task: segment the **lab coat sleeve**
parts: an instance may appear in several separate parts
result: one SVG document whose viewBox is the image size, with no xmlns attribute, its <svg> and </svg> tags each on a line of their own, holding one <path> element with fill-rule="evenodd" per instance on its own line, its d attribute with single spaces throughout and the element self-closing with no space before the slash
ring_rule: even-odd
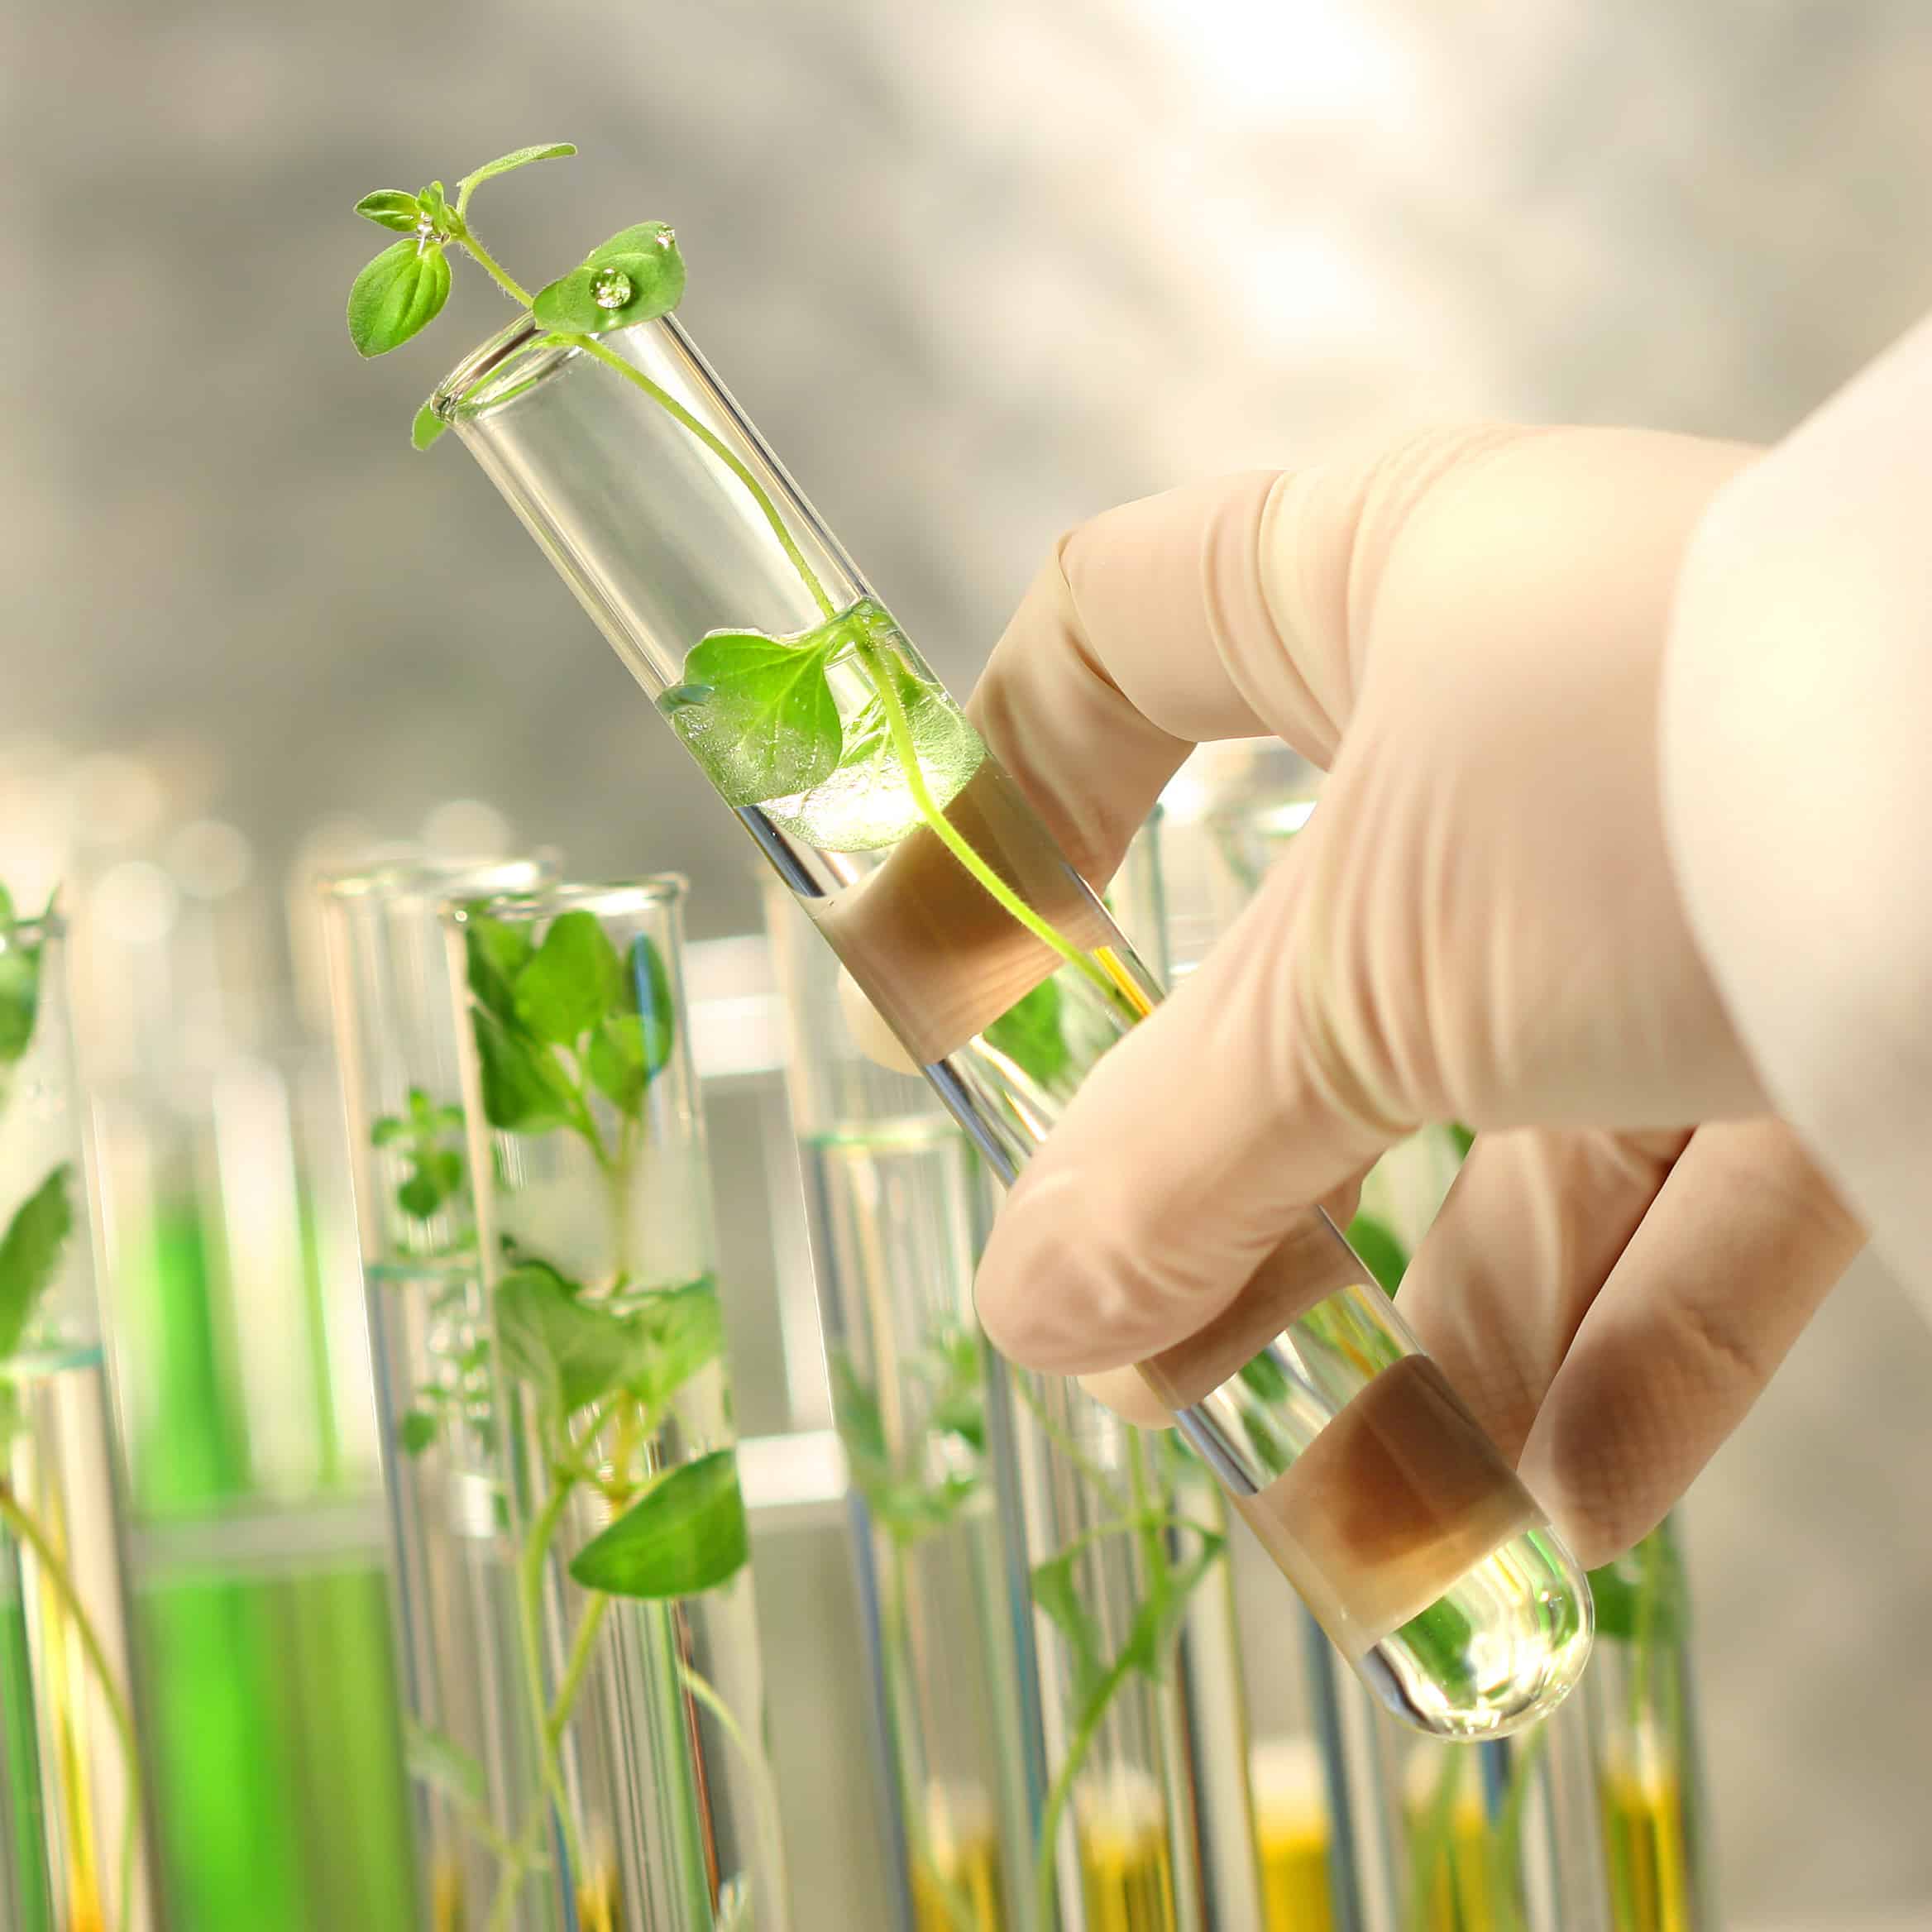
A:
<svg viewBox="0 0 1932 1932">
<path fill-rule="evenodd" d="M 1693 540 L 1680 580 L 1660 703 L 1661 769 L 1667 834 L 1693 930 L 1767 1088 L 1869 1227 L 1876 1247 L 1932 1317 L 1932 318 L 1927 319 L 1713 500 Z"/>
</svg>

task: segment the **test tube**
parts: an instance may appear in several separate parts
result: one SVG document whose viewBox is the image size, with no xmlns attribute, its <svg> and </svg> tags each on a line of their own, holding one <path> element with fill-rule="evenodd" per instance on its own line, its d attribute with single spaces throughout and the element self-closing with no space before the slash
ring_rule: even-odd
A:
<svg viewBox="0 0 1932 1932">
<path fill-rule="evenodd" d="M 166 1922 L 150 1819 L 151 1777 L 128 1588 L 115 1405 L 100 1322 L 82 1107 L 77 1093 L 69 1017 L 65 924 L 55 912 L 17 921 L 10 898 L 0 890 L 0 1925 L 28 1932 L 155 1932 Z"/>
<path fill-rule="evenodd" d="M 730 399 L 673 318 L 609 333 L 593 354 L 525 317 L 469 356 L 438 390 L 429 407 L 477 458 L 1001 1179 L 1011 1182 L 1101 1054 L 1151 1010 L 1160 989 L 964 714 Z M 1144 1366 L 1147 1379 L 1351 1664 L 1389 1707 L 1418 1728 L 1449 1738 L 1499 1736 L 1548 1711 L 1576 1681 L 1590 1647 L 1590 1604 L 1584 1577 L 1518 1479 L 1416 1344 L 1332 1223 L 1312 1209 L 1213 1327 Z"/>
</svg>

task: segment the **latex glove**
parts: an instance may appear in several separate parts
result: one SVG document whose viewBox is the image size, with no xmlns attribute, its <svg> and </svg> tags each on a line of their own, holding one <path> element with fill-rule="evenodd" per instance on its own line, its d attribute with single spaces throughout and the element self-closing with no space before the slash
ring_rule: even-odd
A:
<svg viewBox="0 0 1932 1932">
<path fill-rule="evenodd" d="M 1202 1327 L 1230 1301 L 1294 1219 L 1419 1122 L 1463 1118 L 1483 1131 L 1411 1270 L 1401 1303 L 1423 1341 L 1587 1562 L 1604 1561 L 1651 1528 L 1740 1418 L 1863 1237 L 1767 1100 L 1686 925 L 1661 823 L 1657 746 L 1660 664 L 1686 541 L 1715 492 L 1752 457 L 1745 448 L 1637 432 L 1479 428 L 1427 434 L 1361 461 L 1298 475 L 1235 476 L 1122 507 L 1064 541 L 996 650 L 972 707 L 987 736 L 1090 879 L 1106 879 L 1166 779 L 1195 741 L 1274 731 L 1330 772 L 1317 811 L 1236 926 L 1160 1010 L 1104 1059 L 1009 1198 L 980 1269 L 978 1309 L 995 1344 L 1029 1366 L 1083 1375 L 1140 1360 Z M 1143 1413 L 1129 1378 L 1099 1391 Z"/>
</svg>

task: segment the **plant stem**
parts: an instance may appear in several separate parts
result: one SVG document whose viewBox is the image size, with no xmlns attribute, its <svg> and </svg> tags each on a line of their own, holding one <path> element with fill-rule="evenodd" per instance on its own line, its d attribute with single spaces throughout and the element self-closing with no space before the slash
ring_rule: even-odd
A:
<svg viewBox="0 0 1932 1932">
<path fill-rule="evenodd" d="M 587 353 L 640 388 L 724 462 L 749 492 L 823 615 L 828 619 L 836 615 L 836 608 L 801 550 L 768 493 L 736 453 L 683 404 L 643 373 L 591 335 L 559 332 L 555 338 Z M 510 298 L 525 308 L 532 307 L 533 298 L 505 270 L 466 224 L 452 229 L 452 234 Z"/>
<path fill-rule="evenodd" d="M 914 804 L 927 826 L 969 875 L 1021 926 L 1094 984 L 1112 1002 L 1123 997 L 1126 988 L 1016 893 L 946 817 L 931 796 L 898 691 L 869 648 L 861 644 L 857 654 L 880 699 L 894 747 Z M 749 493 L 825 619 L 834 618 L 838 610 L 805 557 L 770 495 L 738 454 L 673 395 L 598 339 L 584 334 L 559 332 L 555 339 L 580 349 L 639 388 L 723 462 Z M 503 270 L 459 216 L 452 233 L 505 292 L 525 308 L 533 298 Z"/>
<path fill-rule="evenodd" d="M 916 807 L 935 835 L 975 881 L 1026 930 L 1093 983 L 1111 1002 L 1119 988 L 1094 961 L 1026 903 L 978 853 L 938 807 L 928 787 L 901 700 L 889 667 L 881 665 L 873 648 L 861 643 L 857 648 L 858 657 L 879 698 L 894 748 Z"/>
<path fill-rule="evenodd" d="M 453 212 L 457 218 L 450 231 L 452 239 L 457 240 L 505 294 L 519 306 L 528 308 L 533 299 L 500 265 L 463 220 L 460 208 Z"/>
<path fill-rule="evenodd" d="M 1453 1852 L 1456 1813 L 1465 1758 L 1456 1746 L 1446 1748 L 1433 1794 L 1412 1856 L 1412 1878 L 1408 1913 L 1409 1932 L 1427 1932 L 1433 1915 L 1431 1908 L 1438 1873 L 1453 1918 L 1460 1919 Z"/>
<path fill-rule="evenodd" d="M 1547 1743 L 1547 1732 L 1540 1727 L 1512 1744 L 1509 1762 L 1509 1783 L 1494 1834 L 1494 1891 L 1499 1920 L 1499 1932 L 1518 1932 L 1523 1925 L 1523 1910 L 1518 1863 L 1523 1821 L 1531 1781 Z"/>
<path fill-rule="evenodd" d="M 563 1784 L 557 1742 L 562 1726 L 553 1731 L 545 1715 L 549 1707 L 544 1692 L 541 1647 L 543 1588 L 549 1552 L 575 1480 L 566 1475 L 553 1490 L 534 1522 L 518 1562 L 517 1587 L 519 1632 L 528 1708 L 539 1729 L 538 1742 L 543 1792 L 533 1802 L 514 1845 L 515 1854 L 500 1873 L 485 1932 L 507 1932 L 517 1890 L 528 1872 L 542 1829 L 543 1808 L 547 1800 L 555 1807 L 573 1869 L 581 1865 L 581 1851 Z"/>
<path fill-rule="evenodd" d="M 581 349 L 639 387 L 723 461 L 749 492 L 825 618 L 837 615 L 836 607 L 805 557 L 768 492 L 736 453 L 686 407 L 643 372 L 595 338 L 586 335 L 563 334 L 557 338 Z"/>
<path fill-rule="evenodd" d="M 553 1758 L 558 1752 L 564 1731 L 569 1721 L 603 1623 L 614 1601 L 606 1593 L 593 1592 L 580 1619 L 564 1674 L 544 1724 L 544 1748 Z"/>
<path fill-rule="evenodd" d="M 1124 1652 L 1097 1683 L 1083 1705 L 1065 1754 L 1050 1787 L 1040 1823 L 1035 1849 L 1035 1916 L 1039 1932 L 1050 1932 L 1057 1922 L 1055 1872 L 1058 1836 L 1076 1777 L 1093 1746 L 1107 1709 L 1131 1667 Z"/>
<path fill-rule="evenodd" d="M 65 1605 L 105 1703 L 123 1758 L 127 1789 L 119 1863 L 119 1932 L 127 1932 L 132 1925 L 136 1834 L 142 1799 L 140 1762 L 131 1710 L 116 1681 L 101 1638 L 82 1602 L 67 1562 L 32 1516 L 19 1502 L 10 1485 L 0 1482 L 0 1521 L 34 1553 L 37 1566 Z"/>
<path fill-rule="evenodd" d="M 744 1762 L 752 1784 L 759 1834 L 764 1842 L 764 1862 L 767 1880 L 779 1902 L 773 1910 L 782 1910 L 791 1893 L 782 1828 L 780 1804 L 776 1783 L 762 1748 L 755 1748 L 718 1692 L 690 1663 L 681 1657 L 677 1665 L 681 1679 L 691 1698 L 710 1714 Z"/>
</svg>

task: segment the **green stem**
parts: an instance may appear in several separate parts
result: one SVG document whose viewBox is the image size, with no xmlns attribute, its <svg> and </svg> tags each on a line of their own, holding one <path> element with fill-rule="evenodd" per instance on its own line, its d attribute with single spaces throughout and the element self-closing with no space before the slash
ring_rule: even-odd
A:
<svg viewBox="0 0 1932 1932">
<path fill-rule="evenodd" d="M 751 495 L 825 618 L 835 616 L 837 609 L 801 552 L 772 500 L 741 458 L 693 414 L 645 374 L 591 336 L 565 333 L 557 338 L 581 348 L 640 388 L 724 462 Z"/>
<path fill-rule="evenodd" d="M 932 1844 L 926 1796 L 928 1781 L 924 1762 L 912 1762 L 913 1738 L 923 1736 L 925 1729 L 916 1697 L 917 1659 L 914 1657 L 907 1604 L 911 1594 L 906 1545 L 896 1537 L 891 1537 L 889 1561 L 881 1578 L 881 1638 L 891 1730 L 890 1752 L 906 1839 L 916 1916 L 918 1875 L 923 1872 L 955 1932 L 976 1932 L 977 1918 L 969 1896 L 961 1882 L 942 1872 Z"/>
<path fill-rule="evenodd" d="M 681 1679 L 691 1698 L 711 1715 L 744 1763 L 752 1785 L 759 1834 L 764 1841 L 764 1861 L 767 1880 L 777 1901 L 787 1901 L 791 1895 L 784 1844 L 779 1796 L 775 1780 L 762 1749 L 754 1748 L 717 1691 L 689 1662 L 680 1657 L 678 1667 Z"/>
<path fill-rule="evenodd" d="M 960 864 L 1002 907 L 1026 930 L 1088 978 L 1112 1002 L 1120 989 L 1086 952 L 1077 947 L 1016 892 L 948 819 L 931 796 L 900 694 L 888 667 L 880 663 L 873 648 L 860 643 L 856 654 L 880 700 L 892 741 L 915 806 L 930 830 Z"/>
<path fill-rule="evenodd" d="M 1530 1785 L 1547 1738 L 1544 1729 L 1538 1728 L 1513 1745 L 1509 1767 L 1509 1783 L 1494 1834 L 1494 1897 L 1500 1923 L 1498 1932 L 1518 1932 L 1523 1925 L 1522 1898 L 1518 1864 L 1523 1822 Z"/>
<path fill-rule="evenodd" d="M 603 1623 L 614 1601 L 606 1593 L 591 1592 L 572 1643 L 563 1676 L 543 1726 L 545 1748 L 553 1757 L 559 1751 L 562 1736 L 571 1718 Z"/>
<path fill-rule="evenodd" d="M 528 308 L 533 299 L 505 271 L 463 221 L 460 202 L 451 231 L 452 238 L 459 242 L 503 291 L 521 307 Z"/>
<path fill-rule="evenodd" d="M 1447 1747 L 1437 1783 L 1413 1848 L 1408 1916 L 1409 1932 L 1428 1932 L 1434 1915 L 1431 1910 L 1438 1873 L 1448 1898 L 1451 1920 L 1460 1920 L 1453 1855 L 1455 1817 L 1465 1759 L 1458 1747 Z"/>
<path fill-rule="evenodd" d="M 953 825 L 931 796 L 898 691 L 871 651 L 862 645 L 858 655 L 879 697 L 910 794 L 923 820 L 965 871 L 1022 927 L 1088 979 L 1112 1002 L 1118 1001 L 1121 988 L 1088 955 L 1026 902 Z M 681 403 L 641 371 L 592 336 L 560 332 L 556 339 L 577 347 L 643 390 L 724 464 L 749 493 L 825 619 L 837 615 L 836 607 L 801 549 L 768 492 L 737 453 Z M 528 308 L 533 299 L 505 272 L 459 217 L 452 234 L 510 298 Z"/>
<path fill-rule="evenodd" d="M 1077 1776 L 1092 1748 L 1106 1712 L 1131 1667 L 1124 1652 L 1095 1686 L 1083 1705 L 1065 1754 L 1049 1791 L 1035 1848 L 1035 1910 L 1038 1932 L 1049 1932 L 1056 1923 L 1056 1842 Z"/>
<path fill-rule="evenodd" d="M 120 1850 L 117 1924 L 124 1931 L 132 1927 L 136 1834 L 142 1798 L 140 1762 L 131 1711 L 115 1678 L 102 1640 L 82 1601 L 67 1562 L 33 1517 L 21 1504 L 9 1486 L 0 1485 L 0 1521 L 34 1553 L 37 1566 L 66 1606 L 108 1710 L 123 1757 L 127 1790 Z"/>
<path fill-rule="evenodd" d="M 543 1589 L 549 1553 L 574 1483 L 567 1477 L 554 1489 L 532 1526 L 518 1562 L 517 1590 L 520 1645 L 529 1711 L 541 1727 L 538 1738 L 543 1793 L 533 1804 L 515 1842 L 516 1855 L 501 1872 L 485 1932 L 508 1932 L 517 1890 L 528 1872 L 540 1838 L 545 1801 L 554 1805 L 574 1868 L 581 1860 L 562 1776 L 560 1753 L 545 1714 L 549 1706 L 544 1692 L 541 1647 Z"/>
</svg>

